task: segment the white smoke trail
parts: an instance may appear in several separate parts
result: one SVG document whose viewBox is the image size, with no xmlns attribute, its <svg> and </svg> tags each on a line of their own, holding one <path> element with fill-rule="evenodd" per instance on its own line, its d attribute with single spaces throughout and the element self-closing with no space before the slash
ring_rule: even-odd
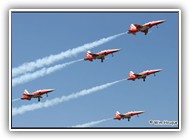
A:
<svg viewBox="0 0 190 140">
<path fill-rule="evenodd" d="M 107 118 L 109 119 L 104 119 L 96 121 L 89 122 L 87 123 L 81 124 L 74 126 L 71 127 L 90 127 L 101 123 L 114 119 L 112 118 Z"/>
<path fill-rule="evenodd" d="M 12 111 L 12 115 L 14 116 L 20 114 L 22 114 L 28 111 L 32 111 L 38 109 L 45 108 L 59 104 L 66 101 L 70 101 L 72 99 L 76 99 L 82 96 L 83 96 L 99 91 L 109 87 L 113 85 L 123 81 L 127 79 L 121 79 L 123 80 L 119 80 L 114 82 L 108 83 L 98 86 L 88 89 L 85 89 L 79 92 L 71 94 L 67 96 L 63 96 L 58 98 L 55 98 L 51 100 L 47 100 L 44 102 L 36 103 L 29 105 L 24 105 L 18 108 L 13 108 Z"/>
<path fill-rule="evenodd" d="M 20 100 L 20 98 L 15 98 L 17 99 L 13 99 L 12 102 L 14 102 Z"/>
<path fill-rule="evenodd" d="M 83 45 L 76 48 L 70 49 L 64 52 L 58 53 L 60 54 L 51 55 L 47 57 L 42 58 L 32 62 L 28 62 L 21 65 L 12 69 L 12 77 L 19 76 L 17 75 L 23 74 L 27 72 L 29 72 L 41 67 L 46 66 L 58 61 L 62 60 L 62 59 L 74 56 L 79 53 L 83 52 L 89 49 L 91 49 L 97 47 L 114 39 L 115 39 L 120 36 L 126 34 L 126 32 L 125 32 L 123 33 L 122 33 L 105 38 L 103 38 L 99 40 L 89 43 Z"/>
<path fill-rule="evenodd" d="M 80 59 L 78 60 L 77 60 L 61 64 L 56 65 L 48 68 L 44 68 L 35 72 L 31 73 L 27 73 L 18 77 L 14 78 L 12 81 L 12 87 L 16 86 L 17 85 L 31 81 L 40 77 L 42 77 L 46 75 L 50 74 L 67 66 L 83 60 L 84 59 Z"/>
</svg>

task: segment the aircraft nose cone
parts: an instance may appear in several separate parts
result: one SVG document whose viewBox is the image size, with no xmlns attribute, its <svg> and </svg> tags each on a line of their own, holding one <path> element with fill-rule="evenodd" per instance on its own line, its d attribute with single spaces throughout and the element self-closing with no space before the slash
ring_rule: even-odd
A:
<svg viewBox="0 0 190 140">
<path fill-rule="evenodd" d="M 162 20 L 158 21 L 158 23 L 163 23 L 167 21 L 165 20 Z"/>
<path fill-rule="evenodd" d="M 157 69 L 157 71 L 162 71 L 164 69 Z"/>
<path fill-rule="evenodd" d="M 145 112 L 144 111 L 140 111 L 137 113 L 141 114 Z"/>
<path fill-rule="evenodd" d="M 56 89 L 48 89 L 49 92 L 51 92 L 55 90 Z"/>
<path fill-rule="evenodd" d="M 121 51 L 121 49 L 115 49 L 115 52 L 117 52 Z"/>
</svg>

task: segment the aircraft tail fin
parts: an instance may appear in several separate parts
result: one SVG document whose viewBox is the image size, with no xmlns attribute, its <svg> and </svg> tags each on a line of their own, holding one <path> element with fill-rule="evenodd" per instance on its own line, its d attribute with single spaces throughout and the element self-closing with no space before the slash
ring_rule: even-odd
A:
<svg viewBox="0 0 190 140">
<path fill-rule="evenodd" d="M 92 52 L 88 50 L 86 54 L 88 56 L 99 56 L 97 54 L 93 53 Z"/>
<path fill-rule="evenodd" d="M 89 55 L 93 54 L 91 52 L 91 51 L 88 50 L 86 54 Z"/>
<path fill-rule="evenodd" d="M 121 113 L 118 111 L 116 111 L 116 115 L 119 115 Z"/>
<path fill-rule="evenodd" d="M 29 95 L 29 93 L 25 88 L 24 93 L 24 95 Z"/>
<path fill-rule="evenodd" d="M 130 30 L 135 29 L 136 29 L 136 26 L 133 24 L 130 25 Z"/>
<path fill-rule="evenodd" d="M 129 76 L 135 75 L 134 74 L 134 72 L 132 71 L 130 71 Z"/>
<path fill-rule="evenodd" d="M 135 27 L 135 25 L 133 24 L 131 24 L 130 27 L 131 28 Z"/>
</svg>

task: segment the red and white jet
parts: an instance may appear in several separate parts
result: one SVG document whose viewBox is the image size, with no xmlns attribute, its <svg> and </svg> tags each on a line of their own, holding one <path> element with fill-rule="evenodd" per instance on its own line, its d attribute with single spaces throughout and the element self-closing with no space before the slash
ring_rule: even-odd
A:
<svg viewBox="0 0 190 140">
<path fill-rule="evenodd" d="M 146 78 L 146 77 L 151 74 L 154 74 L 155 77 L 155 73 L 159 72 L 163 69 L 156 69 L 154 70 L 147 70 L 142 72 L 138 74 L 133 73 L 135 72 L 130 71 L 129 75 L 128 80 L 133 80 L 134 81 L 136 79 L 143 79 L 144 82 Z"/>
<path fill-rule="evenodd" d="M 123 119 L 127 118 L 129 122 L 131 118 L 131 117 L 137 115 L 138 116 L 140 114 L 144 113 L 144 111 L 134 111 L 128 112 L 124 114 L 122 114 L 117 111 L 114 119 L 120 120 Z"/>
<path fill-rule="evenodd" d="M 38 100 L 39 102 L 41 97 L 42 99 L 42 95 L 45 94 L 46 94 L 47 98 L 48 96 L 47 92 L 48 93 L 54 91 L 54 89 L 48 89 L 38 90 L 30 94 L 25 88 L 23 95 L 24 96 L 20 99 L 25 100 L 31 100 L 31 98 L 38 98 Z"/>
<path fill-rule="evenodd" d="M 137 35 L 135 34 L 140 31 L 145 33 L 146 36 L 148 32 L 148 31 L 151 27 L 156 26 L 158 27 L 158 24 L 164 23 L 166 20 L 157 20 L 159 21 L 154 21 L 143 24 L 145 25 L 132 24 L 130 25 L 130 29 L 128 31 L 129 35 L 131 32 L 133 35 Z"/>
<path fill-rule="evenodd" d="M 83 59 L 86 60 L 87 60 L 92 62 L 94 58 L 95 59 L 101 59 L 101 62 L 103 62 L 105 58 L 106 55 L 111 54 L 112 54 L 113 57 L 113 53 L 120 51 L 122 49 L 108 49 L 110 50 L 106 50 L 96 53 L 97 54 L 92 53 L 89 51 L 87 51 L 86 56 L 87 57 Z"/>
</svg>

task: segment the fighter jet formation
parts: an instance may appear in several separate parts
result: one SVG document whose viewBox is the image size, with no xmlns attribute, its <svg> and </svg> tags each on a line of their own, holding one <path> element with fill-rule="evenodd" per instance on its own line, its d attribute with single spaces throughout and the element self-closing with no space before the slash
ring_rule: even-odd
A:
<svg viewBox="0 0 190 140">
<path fill-rule="evenodd" d="M 153 26 L 157 26 L 162 23 L 166 22 L 166 20 L 157 20 L 159 21 L 154 21 L 143 24 L 145 25 L 131 24 L 129 29 L 128 32 L 130 34 L 136 35 L 137 32 L 143 32 L 146 36 L 148 33 L 149 29 L 153 27 Z M 86 53 L 86 57 L 84 59 L 85 61 L 89 61 L 92 62 L 93 60 L 100 59 L 102 63 L 103 62 L 104 62 L 106 56 L 110 54 L 114 55 L 112 54 L 118 52 L 122 49 L 110 49 L 102 51 L 101 51 L 97 53 L 93 53 L 88 50 Z M 38 102 L 41 99 L 43 94 L 46 94 L 47 98 L 49 92 L 53 92 L 55 90 L 53 89 L 45 89 L 43 90 L 38 90 L 32 93 L 30 93 L 26 90 L 24 90 L 23 97 L 22 96 L 21 100 L 30 100 L 33 98 L 38 98 Z M 132 71 L 130 71 L 129 75 L 130 76 L 126 79 L 134 81 L 137 79 L 143 79 L 144 82 L 148 76 L 152 74 L 155 76 L 155 74 L 163 70 L 161 69 L 155 69 L 153 70 L 147 70 L 140 73 L 135 73 Z M 115 120 L 128 119 L 129 122 L 131 118 L 132 117 L 136 115 L 137 116 L 144 113 L 144 111 L 133 111 L 122 114 L 117 111 L 114 118 Z"/>
</svg>

